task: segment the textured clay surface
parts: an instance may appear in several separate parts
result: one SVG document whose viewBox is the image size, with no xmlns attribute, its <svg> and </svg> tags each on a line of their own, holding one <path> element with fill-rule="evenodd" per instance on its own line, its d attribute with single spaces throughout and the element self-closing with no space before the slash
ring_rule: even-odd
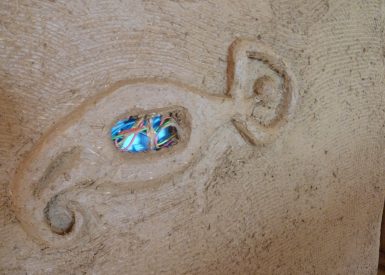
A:
<svg viewBox="0 0 385 275">
<path fill-rule="evenodd" d="M 138 1 L 86 0 L 62 1 L 2 0 L 0 8 L 0 274 L 362 274 L 376 274 L 385 186 L 385 157 L 384 24 L 385 2 L 378 0 L 248 0 L 242 1 L 148 0 Z M 110 128 L 119 117 L 162 111 L 178 116 L 181 136 L 177 145 L 169 149 L 132 156 L 116 151 L 110 139 Z"/>
</svg>

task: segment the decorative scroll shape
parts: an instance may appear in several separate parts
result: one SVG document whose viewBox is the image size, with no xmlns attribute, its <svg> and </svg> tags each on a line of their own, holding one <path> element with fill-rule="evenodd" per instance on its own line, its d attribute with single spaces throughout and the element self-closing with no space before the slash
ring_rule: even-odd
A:
<svg viewBox="0 0 385 275">
<path fill-rule="evenodd" d="M 105 192 L 119 194 L 125 190 L 153 190 L 161 184 L 172 181 L 178 177 L 181 184 L 189 183 L 193 173 L 200 181 L 193 184 L 202 186 L 202 182 L 207 180 L 217 160 L 231 146 L 244 145 L 244 140 L 256 147 L 260 144 L 271 143 L 289 119 L 297 100 L 296 86 L 292 75 L 285 62 L 268 48 L 253 40 L 238 40 L 230 46 L 228 72 L 228 95 L 216 96 L 179 82 L 155 79 L 131 79 L 117 83 L 85 102 L 74 111 L 60 121 L 37 142 L 27 157 L 22 161 L 12 182 L 11 189 L 14 212 L 24 229 L 39 242 L 53 246 L 64 246 L 83 236 L 92 235 L 93 224 L 97 224 L 98 215 L 93 215 L 89 209 L 72 199 L 72 195 L 91 188 Z M 143 154 L 120 154 L 116 149 L 129 152 L 147 152 Z"/>
</svg>

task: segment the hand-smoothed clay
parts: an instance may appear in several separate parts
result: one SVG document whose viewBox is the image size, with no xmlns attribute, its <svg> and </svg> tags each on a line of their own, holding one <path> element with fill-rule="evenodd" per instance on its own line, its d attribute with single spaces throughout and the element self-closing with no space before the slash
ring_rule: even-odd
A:
<svg viewBox="0 0 385 275">
<path fill-rule="evenodd" d="M 384 4 L 380 1 L 275 0 L 217 1 L 37 1 L 21 0 L 0 2 L 0 188 L 0 274 L 66 274 L 70 273 L 115 274 L 373 274 L 377 272 L 380 223 L 384 199 L 385 125 L 383 42 Z"/>
</svg>

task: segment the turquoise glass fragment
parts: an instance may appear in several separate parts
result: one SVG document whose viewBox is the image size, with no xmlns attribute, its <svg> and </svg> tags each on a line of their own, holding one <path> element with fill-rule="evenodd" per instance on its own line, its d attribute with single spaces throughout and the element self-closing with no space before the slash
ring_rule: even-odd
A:
<svg viewBox="0 0 385 275">
<path fill-rule="evenodd" d="M 159 114 L 150 114 L 152 115 L 132 116 L 117 121 L 111 130 L 111 138 L 115 146 L 119 151 L 135 153 L 148 151 L 152 150 L 157 151 L 163 148 L 167 148 L 175 145 L 178 141 L 178 130 L 177 132 L 178 125 L 172 117 Z"/>
</svg>

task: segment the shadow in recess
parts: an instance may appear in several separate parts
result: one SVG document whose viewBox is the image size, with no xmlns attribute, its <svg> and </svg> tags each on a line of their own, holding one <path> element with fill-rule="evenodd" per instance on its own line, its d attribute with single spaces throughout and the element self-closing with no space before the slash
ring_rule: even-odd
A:
<svg viewBox="0 0 385 275">
<path fill-rule="evenodd" d="M 385 275 L 385 204 L 384 207 L 381 225 L 380 242 L 379 260 L 378 271 L 378 275 Z"/>
</svg>

